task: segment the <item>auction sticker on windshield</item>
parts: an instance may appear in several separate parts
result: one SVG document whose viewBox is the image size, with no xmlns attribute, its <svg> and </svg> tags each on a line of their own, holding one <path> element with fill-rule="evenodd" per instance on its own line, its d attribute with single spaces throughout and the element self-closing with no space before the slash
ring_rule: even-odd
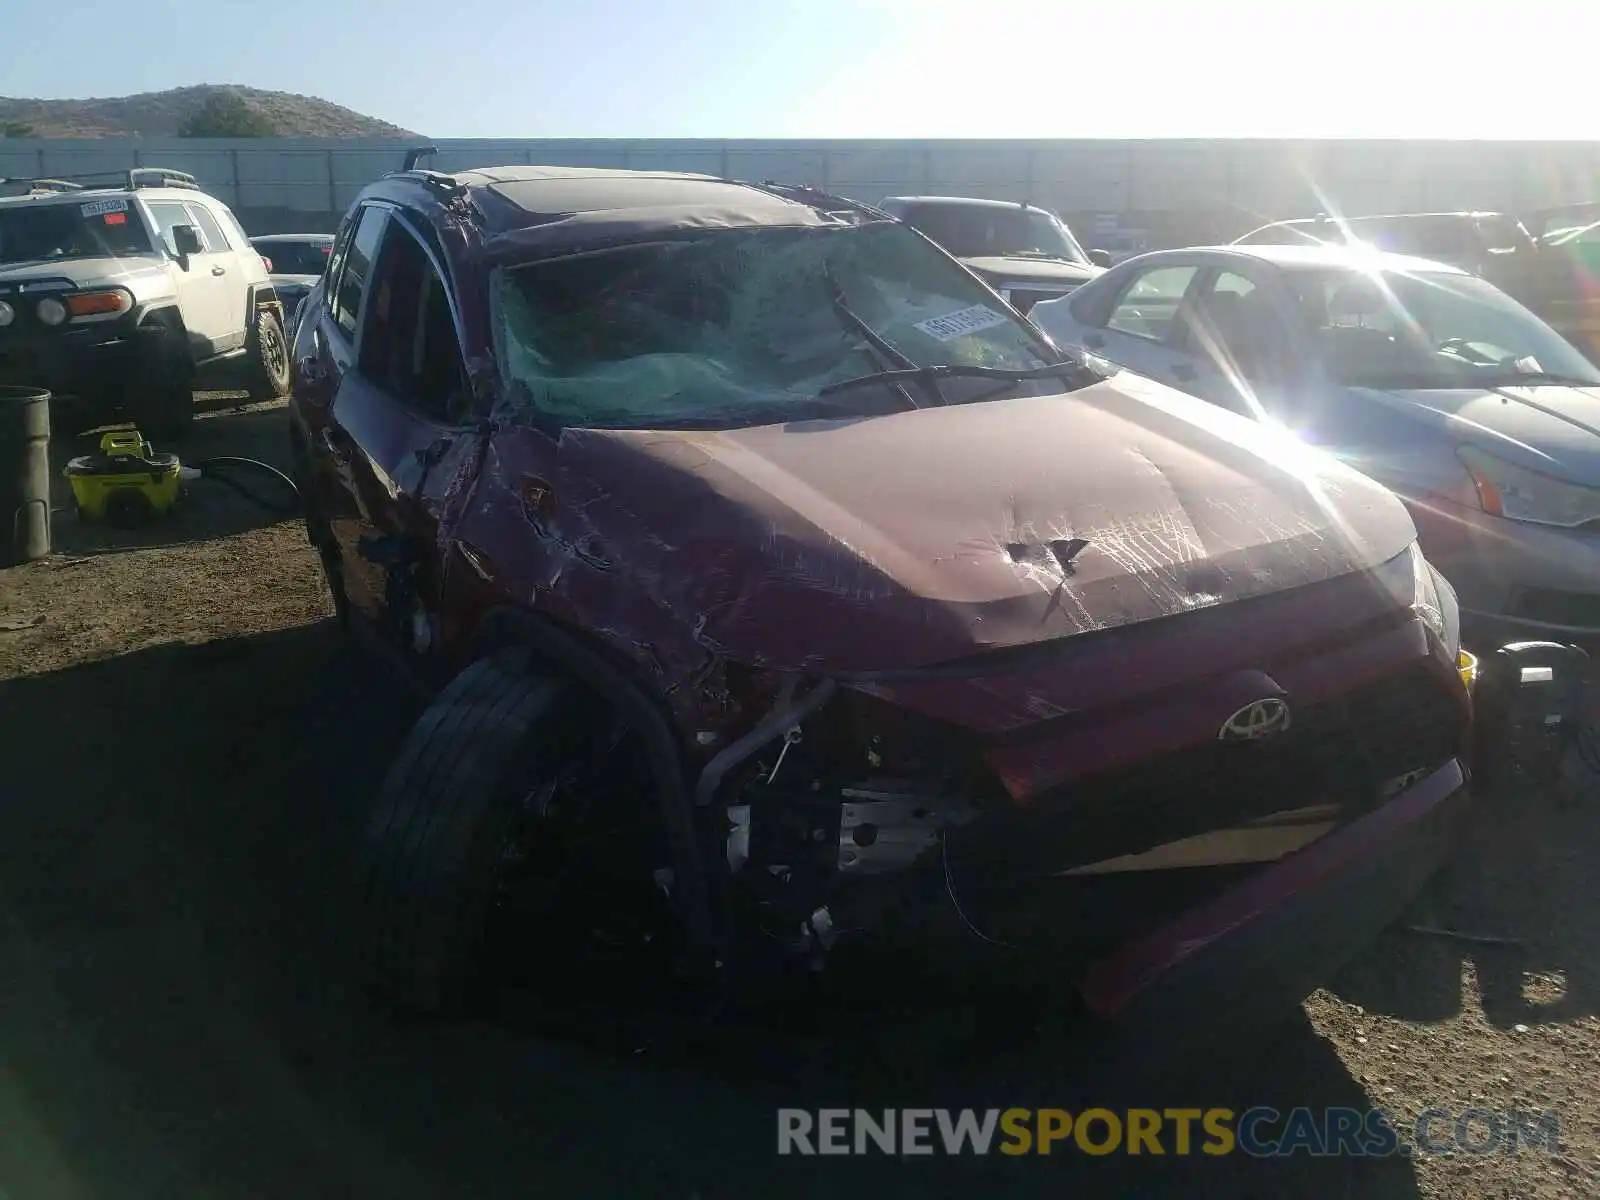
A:
<svg viewBox="0 0 1600 1200">
<path fill-rule="evenodd" d="M 99 200 L 83 204 L 80 209 L 82 216 L 89 217 L 110 213 L 127 211 L 129 206 L 127 199 L 119 197 Z"/>
<path fill-rule="evenodd" d="M 933 338 L 945 342 L 1006 323 L 1009 318 L 984 305 L 975 305 L 943 316 L 916 323 L 915 328 Z"/>
</svg>

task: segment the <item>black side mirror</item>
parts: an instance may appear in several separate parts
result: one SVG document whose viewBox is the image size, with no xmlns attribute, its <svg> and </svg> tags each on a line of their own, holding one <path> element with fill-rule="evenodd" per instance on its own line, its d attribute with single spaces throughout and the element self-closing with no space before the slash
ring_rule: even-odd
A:
<svg viewBox="0 0 1600 1200">
<path fill-rule="evenodd" d="M 1102 268 L 1109 268 L 1113 265 L 1111 253 L 1103 249 L 1092 249 L 1088 251 L 1088 256 L 1091 263 Z"/>
<path fill-rule="evenodd" d="M 199 229 L 193 225 L 181 224 L 172 227 L 173 244 L 177 254 L 181 258 L 202 253 L 204 249 Z"/>
</svg>

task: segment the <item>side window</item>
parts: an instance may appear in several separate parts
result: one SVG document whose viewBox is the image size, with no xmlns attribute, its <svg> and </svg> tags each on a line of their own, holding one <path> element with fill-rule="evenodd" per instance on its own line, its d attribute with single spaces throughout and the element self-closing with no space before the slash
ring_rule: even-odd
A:
<svg viewBox="0 0 1600 1200">
<path fill-rule="evenodd" d="M 348 251 L 355 224 L 355 215 L 349 215 L 342 221 L 336 230 L 325 276 L 325 282 L 330 300 L 336 292 L 340 271 Z"/>
<path fill-rule="evenodd" d="M 1237 376 L 1258 387 L 1282 382 L 1285 334 L 1269 300 L 1248 277 L 1223 269 L 1187 312 L 1185 322 L 1189 351 L 1211 360 L 1220 372 L 1231 378 Z"/>
<path fill-rule="evenodd" d="M 1256 290 L 1256 285 L 1250 280 L 1239 274 L 1225 270 L 1220 272 L 1214 281 L 1211 290 L 1212 295 L 1225 294 L 1243 297 L 1252 295 Z"/>
<path fill-rule="evenodd" d="M 338 276 L 333 282 L 333 313 L 337 322 L 347 335 L 354 339 L 360 318 L 364 291 L 387 219 L 384 211 L 373 206 L 360 209 L 354 220 L 354 227 L 346 247 Z"/>
<path fill-rule="evenodd" d="M 227 240 L 215 218 L 202 204 L 187 205 L 193 224 L 199 225 L 208 253 L 227 253 L 230 249 Z"/>
<path fill-rule="evenodd" d="M 470 413 L 470 392 L 445 286 L 418 240 L 399 221 L 392 221 L 380 248 L 365 303 L 359 365 L 360 372 L 402 403 L 432 420 L 456 424 Z"/>
<path fill-rule="evenodd" d="M 155 224 L 156 232 L 170 254 L 176 255 L 176 248 L 171 231 L 174 226 L 192 223 L 186 207 L 183 203 L 174 201 L 152 201 L 146 206 Z"/>
<path fill-rule="evenodd" d="M 1198 269 L 1192 266 L 1155 267 L 1137 276 L 1113 306 L 1106 322 L 1107 329 L 1161 343 L 1167 339 L 1184 296 Z"/>
<path fill-rule="evenodd" d="M 229 247 L 235 251 L 249 248 L 249 239 L 233 212 L 225 205 L 218 201 L 208 206 L 222 228 Z"/>
</svg>

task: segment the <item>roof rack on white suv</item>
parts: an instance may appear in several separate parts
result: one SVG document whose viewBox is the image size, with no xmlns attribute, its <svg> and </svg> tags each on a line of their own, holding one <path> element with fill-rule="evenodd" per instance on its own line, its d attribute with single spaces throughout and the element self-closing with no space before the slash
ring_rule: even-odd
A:
<svg viewBox="0 0 1600 1200">
<path fill-rule="evenodd" d="M 0 177 L 0 186 L 13 185 L 25 186 L 27 190 L 23 195 L 41 195 L 60 192 L 91 190 L 133 190 L 162 187 L 196 190 L 203 190 L 194 175 L 173 169 L 160 167 L 136 167 L 127 170 L 92 173 L 63 177 Z M 103 183 L 93 181 L 108 180 Z"/>
</svg>

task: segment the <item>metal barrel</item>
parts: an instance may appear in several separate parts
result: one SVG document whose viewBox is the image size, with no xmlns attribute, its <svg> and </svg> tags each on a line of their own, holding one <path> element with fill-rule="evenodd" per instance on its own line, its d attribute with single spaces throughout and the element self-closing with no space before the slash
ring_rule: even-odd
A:
<svg viewBox="0 0 1600 1200">
<path fill-rule="evenodd" d="M 51 392 L 34 387 L 0 386 L 0 569 L 46 557 L 52 550 L 49 454 Z"/>
</svg>

